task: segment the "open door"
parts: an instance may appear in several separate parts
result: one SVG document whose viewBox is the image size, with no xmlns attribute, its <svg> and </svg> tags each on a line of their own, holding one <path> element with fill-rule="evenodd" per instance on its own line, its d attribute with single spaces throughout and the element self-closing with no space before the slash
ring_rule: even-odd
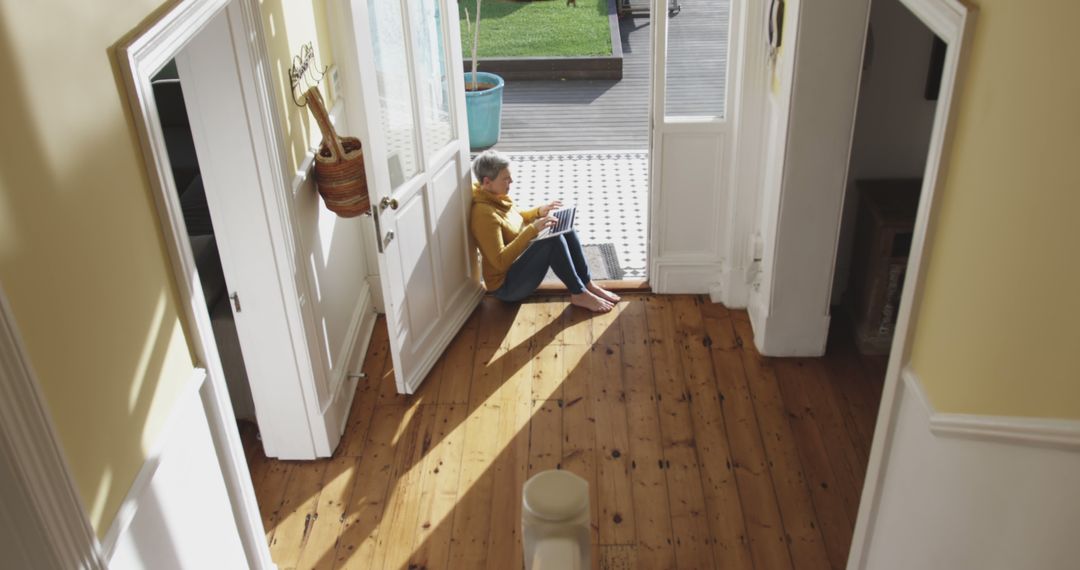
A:
<svg viewBox="0 0 1080 570">
<path fill-rule="evenodd" d="M 380 277 L 398 392 L 413 393 L 476 306 L 483 292 L 479 282 L 476 258 L 467 230 L 468 207 L 471 202 L 471 181 L 457 7 L 455 0 L 354 0 L 350 3 L 360 87 L 359 134 L 367 144 L 365 158 L 373 207 Z"/>
<path fill-rule="evenodd" d="M 721 281 L 729 234 L 729 212 L 735 105 L 728 104 L 736 89 L 729 89 L 729 61 L 736 61 L 728 47 L 737 45 L 730 22 L 736 21 L 743 1 L 686 3 L 678 13 L 668 9 L 668 0 L 652 0 L 651 15 L 653 45 L 650 153 L 651 158 L 650 189 L 649 273 L 652 289 L 658 293 L 711 293 Z"/>
<path fill-rule="evenodd" d="M 310 459 L 331 455 L 341 431 L 326 420 L 318 397 L 311 358 L 295 314 L 301 310 L 295 279 L 288 273 L 282 274 L 276 251 L 289 251 L 281 226 L 268 222 L 280 219 L 270 177 L 275 165 L 259 141 L 265 136 L 260 131 L 260 107 L 249 99 L 255 79 L 249 75 L 255 64 L 230 57 L 244 32 L 237 2 L 219 12 L 175 57 L 209 209 L 243 361 L 250 383 L 265 454 L 284 459 Z"/>
</svg>

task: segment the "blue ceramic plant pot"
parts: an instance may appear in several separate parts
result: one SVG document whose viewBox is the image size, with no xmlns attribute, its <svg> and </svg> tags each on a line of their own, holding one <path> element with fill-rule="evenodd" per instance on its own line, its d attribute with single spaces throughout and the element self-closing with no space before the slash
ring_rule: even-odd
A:
<svg viewBox="0 0 1080 570">
<path fill-rule="evenodd" d="M 479 83 L 495 84 L 493 88 L 480 91 L 466 91 L 466 104 L 470 149 L 475 150 L 491 147 L 498 141 L 501 127 L 501 112 L 504 81 L 500 76 L 491 73 L 477 72 L 477 79 Z M 465 73 L 466 87 L 473 82 L 472 73 Z"/>
</svg>

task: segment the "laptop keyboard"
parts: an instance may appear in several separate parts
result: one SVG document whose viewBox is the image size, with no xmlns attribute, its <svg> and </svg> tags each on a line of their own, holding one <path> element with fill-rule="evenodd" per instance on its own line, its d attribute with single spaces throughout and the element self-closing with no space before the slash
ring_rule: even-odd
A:
<svg viewBox="0 0 1080 570">
<path fill-rule="evenodd" d="M 573 210 L 569 209 L 564 209 L 553 212 L 553 215 L 558 219 L 557 224 L 551 227 L 551 233 L 556 233 L 563 232 L 570 229 L 573 219 Z"/>
</svg>

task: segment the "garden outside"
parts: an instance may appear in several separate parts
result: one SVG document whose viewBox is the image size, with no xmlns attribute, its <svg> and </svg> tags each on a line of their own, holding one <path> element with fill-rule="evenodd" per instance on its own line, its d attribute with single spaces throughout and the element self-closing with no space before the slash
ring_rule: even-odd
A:
<svg viewBox="0 0 1080 570">
<path fill-rule="evenodd" d="M 481 3 L 480 35 L 478 57 L 484 58 L 521 57 L 544 57 L 607 56 L 613 54 L 608 19 L 608 0 L 576 0 L 576 5 L 570 5 L 564 0 L 535 0 L 529 1 L 487 0 Z M 475 27 L 477 0 L 459 0 L 459 17 L 461 29 L 462 53 L 470 54 L 472 50 L 472 39 L 466 24 L 466 9 Z"/>
</svg>

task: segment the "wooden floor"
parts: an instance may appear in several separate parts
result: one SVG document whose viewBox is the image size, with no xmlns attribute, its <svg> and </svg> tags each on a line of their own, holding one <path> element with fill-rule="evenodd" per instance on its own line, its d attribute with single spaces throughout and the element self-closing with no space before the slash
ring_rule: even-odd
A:
<svg viewBox="0 0 1080 570">
<path fill-rule="evenodd" d="M 333 459 L 308 462 L 266 460 L 250 430 L 244 434 L 251 470 L 273 558 L 280 568 L 503 569 L 521 568 L 520 493 L 524 480 L 538 471 L 561 467 L 590 481 L 594 569 L 727 568 L 843 568 L 847 558 L 886 362 L 859 356 L 842 327 L 835 327 L 828 356 L 818 359 L 768 359 L 755 352 L 746 312 L 729 311 L 698 296 L 628 295 L 613 314 L 593 316 L 568 306 L 564 297 L 537 298 L 514 307 L 486 297 L 414 397 L 396 395 L 384 323 L 380 320 L 364 366 L 371 381 L 358 388 L 345 435 Z"/>
</svg>

